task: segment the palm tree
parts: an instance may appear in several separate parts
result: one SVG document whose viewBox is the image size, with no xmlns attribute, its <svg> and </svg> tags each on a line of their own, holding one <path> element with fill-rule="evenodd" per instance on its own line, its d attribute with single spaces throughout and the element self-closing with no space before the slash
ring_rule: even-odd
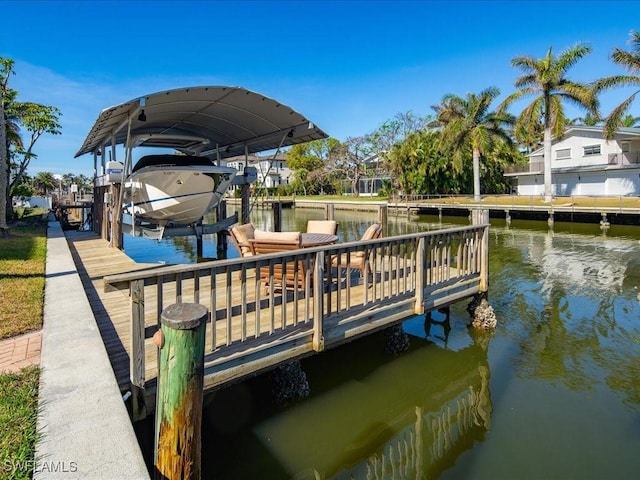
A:
<svg viewBox="0 0 640 480">
<path fill-rule="evenodd" d="M 453 165 L 459 172 L 470 151 L 472 153 L 473 163 L 474 201 L 480 201 L 480 159 L 483 154 L 494 145 L 496 141 L 503 141 L 509 145 L 513 144 L 511 138 L 505 127 L 511 126 L 515 121 L 514 117 L 503 110 L 489 111 L 490 105 L 500 92 L 496 87 L 490 87 L 477 94 L 470 93 L 464 98 L 451 94 L 444 96 L 440 105 L 432 107 L 436 114 L 436 120 L 430 124 L 441 129 L 441 138 L 443 146 L 453 152 Z"/>
<path fill-rule="evenodd" d="M 631 51 L 626 51 L 619 48 L 614 48 L 611 57 L 612 61 L 628 70 L 631 73 L 627 75 L 619 75 L 608 77 L 601 79 L 596 82 L 596 89 L 600 91 L 617 86 L 640 86 L 640 32 L 636 31 L 631 31 L 630 36 Z M 605 121 L 605 138 L 608 140 L 613 137 L 617 128 L 624 125 L 625 120 L 630 121 L 625 116 L 640 90 L 637 90 L 621 103 L 621 104 L 614 108 Z"/>
<path fill-rule="evenodd" d="M 551 46 L 545 57 L 538 59 L 528 56 L 520 56 L 512 59 L 512 66 L 520 68 L 525 74 L 515 80 L 514 85 L 518 90 L 505 99 L 501 107 L 505 108 L 516 100 L 535 94 L 534 99 L 520 114 L 516 122 L 516 132 L 532 130 L 541 119 L 544 126 L 544 169 L 545 201 L 550 202 L 552 197 L 551 182 L 551 141 L 552 135 L 559 137 L 563 134 L 567 121 L 564 112 L 563 100 L 568 101 L 590 112 L 594 117 L 598 119 L 598 105 L 596 91 L 585 84 L 566 79 L 566 72 L 591 51 L 591 47 L 583 44 L 577 44 L 554 57 Z"/>
<path fill-rule="evenodd" d="M 568 123 L 571 125 L 595 126 L 602 121 L 602 119 L 593 115 L 591 112 L 587 112 L 585 116 L 573 119 Z"/>
<path fill-rule="evenodd" d="M 635 117 L 631 114 L 627 114 L 622 118 L 621 122 L 621 126 L 629 128 L 629 127 L 633 127 L 637 126 L 638 122 L 640 122 L 640 117 Z"/>
<path fill-rule="evenodd" d="M 37 192 L 44 195 L 55 190 L 55 189 L 58 184 L 58 182 L 55 178 L 52 173 L 48 172 L 40 172 L 33 178 L 33 185 Z"/>
</svg>

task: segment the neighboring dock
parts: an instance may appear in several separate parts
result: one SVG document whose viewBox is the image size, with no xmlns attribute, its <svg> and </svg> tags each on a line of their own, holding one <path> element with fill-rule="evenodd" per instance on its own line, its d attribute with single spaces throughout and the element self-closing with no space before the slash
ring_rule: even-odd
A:
<svg viewBox="0 0 640 480">
<path fill-rule="evenodd" d="M 476 203 L 467 197 L 447 196 L 437 196 L 413 196 L 387 201 L 377 201 L 373 199 L 346 200 L 312 200 L 299 197 L 292 198 L 286 197 L 279 199 L 275 197 L 262 201 L 261 205 L 267 208 L 280 203 L 282 208 L 297 207 L 324 209 L 328 203 L 336 210 L 363 211 L 377 211 L 381 208 L 388 208 L 390 214 L 410 217 L 418 215 L 451 216 L 469 216 L 473 210 L 482 209 L 488 211 L 491 218 L 504 219 L 508 224 L 515 219 L 520 219 L 546 221 L 550 224 L 560 221 L 595 223 L 607 228 L 610 224 L 621 224 L 638 225 L 640 221 L 640 200 L 636 197 L 555 197 L 552 202 L 546 203 L 538 196 L 499 195 L 482 197 L 481 201 Z M 240 205 L 239 199 L 227 199 L 229 205 Z"/>
</svg>

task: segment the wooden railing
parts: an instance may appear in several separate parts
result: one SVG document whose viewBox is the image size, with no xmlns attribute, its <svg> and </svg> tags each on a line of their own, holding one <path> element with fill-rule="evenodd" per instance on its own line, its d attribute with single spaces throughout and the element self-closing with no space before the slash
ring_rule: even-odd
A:
<svg viewBox="0 0 640 480">
<path fill-rule="evenodd" d="M 205 388 L 210 388 L 352 339 L 402 320 L 471 296 L 487 289 L 488 227 L 486 216 L 477 218 L 474 226 L 405 235 L 233 259 L 194 264 L 170 266 L 104 277 L 105 289 L 125 289 L 129 291 L 131 313 L 130 374 L 134 403 L 144 410 L 143 393 L 149 379 L 155 378 L 157 349 L 150 339 L 159 327 L 162 310 L 173 303 L 191 302 L 203 304 L 209 309 L 205 355 Z M 351 256 L 363 251 L 369 259 L 364 276 L 354 268 L 334 269 L 332 260 L 342 255 Z M 279 288 L 284 279 L 278 279 L 276 272 L 291 272 L 291 267 L 301 279 L 302 288 Z M 266 289 L 256 272 L 267 268 L 272 278 Z"/>
</svg>

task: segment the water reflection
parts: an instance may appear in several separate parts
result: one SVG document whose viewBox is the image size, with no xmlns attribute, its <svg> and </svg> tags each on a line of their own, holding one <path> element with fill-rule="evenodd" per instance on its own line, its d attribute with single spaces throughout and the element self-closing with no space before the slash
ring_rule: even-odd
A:
<svg viewBox="0 0 640 480">
<path fill-rule="evenodd" d="M 260 469 L 260 478 L 412 478 L 434 478 L 455 462 L 460 453 L 482 440 L 491 426 L 492 403 L 489 387 L 490 378 L 486 350 L 476 345 L 467 334 L 468 345 L 457 352 L 438 348 L 426 340 L 413 337 L 410 351 L 396 358 L 384 353 L 384 336 L 377 335 L 304 361 L 303 365 L 311 385 L 312 395 L 299 403 L 257 419 L 246 426 L 254 445 L 251 464 L 226 465 L 225 454 L 219 456 L 214 438 L 208 449 L 209 460 L 217 478 L 251 478 L 251 472 Z M 248 394 L 244 391 L 225 404 L 247 404 Z M 208 410 L 210 418 L 217 405 L 213 400 Z M 238 437 L 216 437 L 226 443 Z M 217 421 L 212 420 L 209 427 L 220 428 Z"/>
<path fill-rule="evenodd" d="M 551 231 L 545 222 L 514 221 L 508 229 L 502 221 L 492 219 L 489 298 L 499 322 L 494 334 L 475 338 L 470 332 L 464 303 L 453 306 L 449 323 L 441 312 L 434 312 L 431 321 L 419 316 L 403 324 L 413 341 L 408 353 L 393 358 L 384 352 L 383 336 L 375 336 L 302 360 L 312 391 L 311 397 L 281 410 L 272 403 L 270 375 L 262 375 L 207 396 L 203 434 L 203 478 L 249 478 L 272 479 L 307 478 L 520 478 L 636 478 L 640 467 L 640 324 L 640 227 L 613 225 L 604 232 L 597 225 L 556 223 Z M 468 218 L 408 217 L 389 215 L 388 235 L 468 224 Z M 376 217 L 374 213 L 336 211 L 341 241 L 356 240 Z M 307 219 L 322 219 L 323 210 L 284 210 L 283 230 L 304 230 Z M 190 263 L 194 250 L 186 241 L 158 245 L 157 260 L 173 263 L 162 249 Z M 267 228 L 271 211 L 255 211 L 252 221 Z M 213 240 L 205 244 L 205 256 L 216 256 Z M 154 250 L 147 243 L 142 249 L 147 256 Z M 230 245 L 228 256 L 238 255 Z"/>
</svg>

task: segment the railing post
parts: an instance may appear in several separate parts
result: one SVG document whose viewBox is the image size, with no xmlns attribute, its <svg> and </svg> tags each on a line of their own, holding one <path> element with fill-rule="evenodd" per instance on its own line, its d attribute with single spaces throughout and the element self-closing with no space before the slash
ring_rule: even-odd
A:
<svg viewBox="0 0 640 480">
<path fill-rule="evenodd" d="M 414 314 L 423 314 L 425 309 L 424 306 L 425 267 L 425 238 L 421 236 L 418 240 L 415 263 L 416 267 L 415 280 L 416 278 L 415 291 L 415 297 Z"/>
<path fill-rule="evenodd" d="M 321 251 L 316 254 L 313 279 L 314 294 L 313 298 L 314 302 L 314 321 L 313 344 L 313 349 L 318 352 L 323 351 L 324 349 L 323 322 L 324 300 L 325 256 L 324 252 Z"/>
<path fill-rule="evenodd" d="M 160 350 L 160 364 L 156 408 L 154 459 L 155 463 L 155 477 L 161 479 L 201 479 L 201 434 L 204 364 L 205 329 L 208 310 L 204 305 L 193 303 L 170 304 L 161 314 L 161 335 L 156 340 Z"/>
<path fill-rule="evenodd" d="M 489 236 L 488 227 L 484 227 L 481 237 L 480 254 L 480 281 L 479 288 L 481 292 L 488 292 L 488 274 Z M 472 210 L 472 219 L 473 225 L 489 224 L 489 210 L 478 210 Z"/>
<path fill-rule="evenodd" d="M 145 388 L 145 324 L 144 320 L 145 316 L 144 307 L 144 280 L 132 280 L 130 284 L 131 326 L 130 378 L 131 383 L 132 405 L 132 416 L 134 421 L 141 420 L 146 417 Z"/>
</svg>

